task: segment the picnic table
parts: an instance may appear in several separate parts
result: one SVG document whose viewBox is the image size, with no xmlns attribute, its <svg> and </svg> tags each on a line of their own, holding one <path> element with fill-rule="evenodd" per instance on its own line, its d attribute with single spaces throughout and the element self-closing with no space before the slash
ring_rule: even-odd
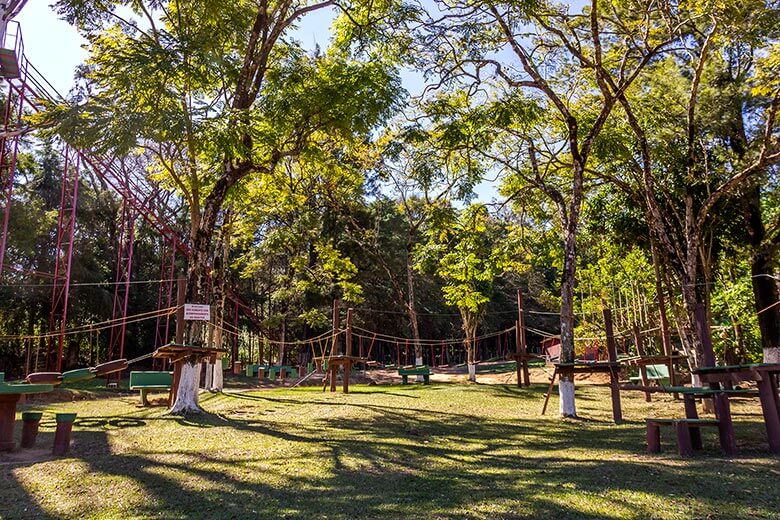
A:
<svg viewBox="0 0 780 520">
<path fill-rule="evenodd" d="M 16 413 L 16 405 L 22 395 L 37 393 L 44 393 L 53 391 L 53 385 L 49 384 L 10 384 L 4 382 L 4 373 L 0 371 L 0 451 L 11 451 L 16 447 L 13 438 Z"/>
<path fill-rule="evenodd" d="M 773 453 L 780 454 L 780 400 L 778 396 L 778 379 L 780 375 L 780 363 L 759 363 L 757 364 L 727 365 L 695 368 L 693 373 L 698 375 L 701 381 L 710 385 L 714 388 L 721 388 L 725 390 L 731 390 L 734 383 L 747 382 L 756 382 L 758 390 L 758 395 L 761 405 L 770 449 Z"/>
</svg>

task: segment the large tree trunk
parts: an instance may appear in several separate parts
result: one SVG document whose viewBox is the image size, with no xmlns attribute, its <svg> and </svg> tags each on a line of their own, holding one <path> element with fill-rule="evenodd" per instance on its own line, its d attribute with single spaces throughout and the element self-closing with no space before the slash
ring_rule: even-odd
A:
<svg viewBox="0 0 780 520">
<path fill-rule="evenodd" d="M 191 360 L 183 364 L 177 389 L 177 393 L 176 400 L 168 413 L 182 415 L 201 412 L 198 402 L 200 371 L 200 364 Z"/>
<path fill-rule="evenodd" d="M 780 303 L 780 294 L 776 280 L 771 277 L 772 269 L 772 262 L 767 256 L 761 253 L 753 254 L 751 265 L 752 282 L 755 304 L 758 315 L 758 322 L 761 333 L 763 352 L 763 362 L 768 363 L 780 363 Z"/>
<path fill-rule="evenodd" d="M 252 163 L 244 162 L 236 166 L 227 162 L 223 176 L 218 179 L 204 203 L 202 214 L 191 232 L 191 248 L 188 260 L 186 302 L 208 304 L 207 286 L 209 275 L 210 253 L 218 216 L 230 188 L 244 175 L 249 171 Z M 177 392 L 177 399 L 169 413 L 177 414 L 198 413 L 201 411 L 198 402 L 198 386 L 200 374 L 200 365 L 193 359 L 184 364 Z M 204 342 L 204 321 L 187 321 L 185 325 L 184 344 L 202 346 Z"/>
<path fill-rule="evenodd" d="M 576 224 L 570 221 L 566 223 L 564 242 L 564 261 L 561 284 L 561 350 L 560 363 L 573 363 L 575 359 L 574 338 L 574 290 L 576 271 Z M 559 408 L 561 417 L 576 417 L 575 390 L 573 375 L 563 373 L 559 378 Z"/>
<path fill-rule="evenodd" d="M 467 357 L 468 379 L 471 382 L 476 382 L 476 376 L 475 351 L 476 343 L 475 339 L 477 326 L 477 320 L 473 319 L 468 311 L 464 312 L 462 311 L 463 328 L 465 335 L 465 344 Z"/>
<path fill-rule="evenodd" d="M 409 236 L 407 246 L 406 268 L 407 288 L 407 301 L 406 303 L 414 345 L 415 366 L 423 365 L 423 355 L 422 346 L 420 342 L 420 338 L 418 317 L 416 311 L 416 300 L 414 287 L 413 266 L 411 255 L 411 238 Z M 417 381 L 424 382 L 424 376 L 418 374 Z"/>
<path fill-rule="evenodd" d="M 766 237 L 766 233 L 761 213 L 761 194 L 759 186 L 754 186 L 743 197 L 743 206 L 749 241 L 752 250 L 751 261 L 752 286 L 759 327 L 760 328 L 764 363 L 780 362 L 780 300 L 780 293 L 777 282 L 773 276 L 776 262 L 772 254 L 767 252 Z"/>
</svg>

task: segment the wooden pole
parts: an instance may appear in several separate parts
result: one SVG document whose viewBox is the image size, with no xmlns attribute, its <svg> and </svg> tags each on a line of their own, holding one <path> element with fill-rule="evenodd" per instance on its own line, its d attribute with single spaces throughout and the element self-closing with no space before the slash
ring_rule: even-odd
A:
<svg viewBox="0 0 780 520">
<path fill-rule="evenodd" d="M 180 344 L 184 344 L 184 307 L 186 295 L 186 282 L 185 278 L 177 278 L 177 298 L 176 303 L 177 307 L 176 314 L 176 322 L 175 343 Z"/>
<path fill-rule="evenodd" d="M 333 334 L 332 338 L 331 355 L 335 355 L 340 354 L 339 335 L 340 313 L 340 300 L 335 298 L 333 302 L 332 319 L 332 326 Z"/>
<path fill-rule="evenodd" d="M 645 355 L 644 345 L 642 343 L 640 331 L 638 326 L 635 323 L 632 328 L 633 336 L 637 351 L 640 358 L 639 368 L 642 385 L 647 387 L 649 383 L 647 376 L 647 370 L 642 359 Z M 645 394 L 645 398 L 646 402 L 652 402 L 651 393 L 646 391 Z"/>
<path fill-rule="evenodd" d="M 620 393 L 619 384 L 619 366 L 617 360 L 617 354 L 615 345 L 611 309 L 605 308 L 603 312 L 605 324 L 607 345 L 607 350 L 610 366 L 610 383 L 614 422 L 619 425 L 622 421 L 622 414 Z"/>
<path fill-rule="evenodd" d="M 517 327 L 518 343 L 522 357 L 522 370 L 524 378 L 523 386 L 530 386 L 530 380 L 527 356 L 527 348 L 525 332 L 524 310 L 522 290 L 518 288 L 517 293 L 518 315 Z"/>
<path fill-rule="evenodd" d="M 715 358 L 709 324 L 707 320 L 705 306 L 702 304 L 697 304 L 695 311 L 695 317 L 696 319 L 702 346 L 702 361 L 704 366 L 711 367 L 715 366 Z"/>
<path fill-rule="evenodd" d="M 352 356 L 352 323 L 353 311 L 352 307 L 347 309 L 346 322 L 345 344 L 346 356 Z"/>
<path fill-rule="evenodd" d="M 520 348 L 521 341 L 520 336 L 521 332 L 520 322 L 516 320 L 515 324 L 516 334 L 516 354 L 515 358 L 516 360 L 517 382 L 517 387 L 522 387 L 523 376 L 522 369 L 522 364 L 520 359 L 521 347 Z"/>
</svg>

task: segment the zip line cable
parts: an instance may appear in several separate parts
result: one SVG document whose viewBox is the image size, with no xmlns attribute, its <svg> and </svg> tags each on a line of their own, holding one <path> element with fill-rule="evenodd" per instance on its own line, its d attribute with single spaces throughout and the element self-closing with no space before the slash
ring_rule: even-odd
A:
<svg viewBox="0 0 780 520">
<path fill-rule="evenodd" d="M 148 280 L 138 280 L 123 282 L 108 282 L 83 282 L 69 283 L 70 287 L 91 287 L 112 286 L 130 284 L 150 284 L 171 282 L 177 279 L 150 279 Z M 43 288 L 60 287 L 65 284 L 14 284 L 0 284 L 0 288 Z"/>
<path fill-rule="evenodd" d="M 10 335 L 0 336 L 0 341 L 45 339 L 67 335 L 90 333 L 111 328 L 120 323 L 126 324 L 139 322 L 152 319 L 166 315 L 174 314 L 177 309 L 175 306 L 170 308 L 142 313 L 123 318 L 119 318 L 90 324 L 69 329 L 59 332 L 52 332 L 44 334 L 30 335 Z"/>
</svg>

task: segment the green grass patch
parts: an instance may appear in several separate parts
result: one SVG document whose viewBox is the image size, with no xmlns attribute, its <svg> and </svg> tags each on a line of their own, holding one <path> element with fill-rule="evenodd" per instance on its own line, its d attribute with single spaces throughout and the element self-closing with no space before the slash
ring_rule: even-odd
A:
<svg viewBox="0 0 780 520">
<path fill-rule="evenodd" d="M 508 386 L 433 384 L 429 386 L 355 386 L 349 395 L 324 393 L 313 387 L 201 396 L 205 414 L 188 418 L 168 417 L 162 407 L 139 408 L 137 397 L 118 397 L 34 407 L 46 411 L 37 445 L 51 449 L 55 411 L 74 411 L 80 414 L 73 432 L 74 443 L 70 457 L 3 465 L 0 486 L 1 517 L 110 518 L 482 518 L 778 518 L 780 465 L 767 454 L 764 429 L 752 400 L 733 404 L 741 456 L 734 461 L 722 458 L 714 431 L 704 430 L 705 451 L 688 461 L 677 458 L 671 431 L 662 431 L 665 453 L 656 457 L 644 453 L 644 416 L 683 416 L 683 404 L 669 399 L 646 404 L 640 394 L 624 395 L 625 425 L 612 425 L 608 389 L 586 385 L 578 389 L 579 413 L 588 420 L 569 421 L 539 416 L 544 390 L 541 385 L 525 389 Z"/>
</svg>

